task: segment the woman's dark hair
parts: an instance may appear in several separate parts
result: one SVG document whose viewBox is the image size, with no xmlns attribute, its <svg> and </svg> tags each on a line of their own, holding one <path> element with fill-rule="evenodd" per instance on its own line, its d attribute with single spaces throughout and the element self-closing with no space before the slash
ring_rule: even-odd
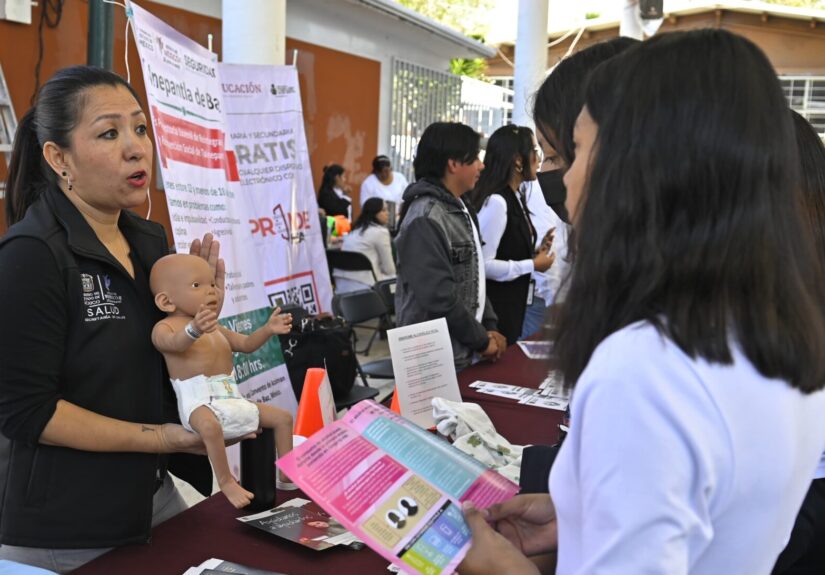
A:
<svg viewBox="0 0 825 575">
<path fill-rule="evenodd" d="M 424 131 L 418 143 L 413 165 L 416 179 L 429 178 L 440 180 L 445 176 L 448 160 L 455 160 L 465 164 L 470 164 L 477 159 L 480 149 L 480 135 L 467 125 L 456 122 L 436 122 L 429 125 Z"/>
<path fill-rule="evenodd" d="M 798 191 L 798 159 L 788 107 L 775 73 L 765 55 L 750 41 L 726 31 L 710 29 L 659 35 L 602 64 L 590 77 L 584 105 L 599 128 L 576 223 L 578 238 L 569 294 L 560 312 L 555 349 L 567 384 L 574 385 L 598 345 L 612 333 L 638 321 L 648 321 L 689 356 L 720 364 L 732 363 L 731 345 L 737 346 L 764 377 L 783 379 L 806 394 L 825 386 L 825 295 L 821 275 L 803 224 Z"/>
<path fill-rule="evenodd" d="M 18 126 L 14 140 L 6 185 L 6 219 L 9 226 L 22 219 L 26 211 L 47 187 L 57 185 L 57 176 L 43 157 L 43 145 L 50 141 L 62 148 L 70 148 L 71 133 L 75 128 L 86 104 L 85 91 L 98 86 L 126 87 L 139 103 L 140 101 L 135 91 L 123 78 L 105 69 L 85 66 L 74 66 L 59 70 L 39 89 L 34 105 L 22 118 Z"/>
<path fill-rule="evenodd" d="M 335 181 L 336 178 L 344 173 L 345 169 L 339 164 L 330 164 L 323 167 L 323 174 L 321 183 L 319 189 L 319 195 L 325 189 L 333 190 Z"/>
<path fill-rule="evenodd" d="M 800 190 L 802 195 L 803 209 L 809 223 L 816 253 L 822 265 L 825 266 L 825 145 L 809 122 L 799 114 L 792 110 L 791 114 L 795 130 L 796 140 L 800 163 Z"/>
<path fill-rule="evenodd" d="M 387 167 L 391 167 L 391 160 L 385 155 L 379 155 L 374 158 L 372 162 L 372 173 L 377 175 L 380 171 Z"/>
<path fill-rule="evenodd" d="M 532 163 L 531 158 L 534 151 L 533 131 L 529 128 L 510 124 L 496 130 L 489 138 L 484 159 L 484 168 L 475 187 L 468 195 L 470 203 L 477 213 L 489 196 L 509 186 L 516 169 L 515 162 L 516 158 L 521 158 L 522 164 L 522 175 L 525 181 L 535 180 L 535 175 L 532 171 Z"/>
<path fill-rule="evenodd" d="M 631 38 L 619 37 L 590 46 L 561 61 L 546 78 L 533 97 L 533 117 L 537 128 L 546 140 L 556 151 L 567 166 L 571 165 L 574 158 L 573 129 L 577 117 L 583 105 L 586 80 L 589 73 L 601 63 L 613 57 L 640 42 Z"/>
<path fill-rule="evenodd" d="M 377 214 L 381 212 L 384 208 L 384 200 L 380 198 L 374 197 L 367 200 L 364 204 L 358 217 L 352 226 L 352 231 L 360 230 L 361 235 L 371 225 L 382 225 L 377 219 Z"/>
</svg>

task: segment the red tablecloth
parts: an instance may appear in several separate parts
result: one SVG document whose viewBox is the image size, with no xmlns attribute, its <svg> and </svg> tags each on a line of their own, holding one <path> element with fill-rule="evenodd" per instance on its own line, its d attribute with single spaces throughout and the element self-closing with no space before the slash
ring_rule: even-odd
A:
<svg viewBox="0 0 825 575">
<path fill-rule="evenodd" d="M 217 494 L 154 529 L 152 544 L 125 546 L 106 554 L 75 571 L 79 575 L 181 575 L 187 569 L 213 557 L 273 571 L 294 575 L 325 573 L 362 575 L 386 573 L 387 561 L 367 548 L 357 551 L 339 547 L 317 552 L 247 526 L 234 519 L 246 513 L 233 508 L 222 494 Z M 511 346 L 497 363 L 482 363 L 464 370 L 458 377 L 462 396 L 467 401 L 480 404 L 488 414 L 499 432 L 515 444 L 539 443 L 554 444 L 557 435 L 556 426 L 561 420 L 562 412 L 521 405 L 512 400 L 481 394 L 468 387 L 473 381 L 482 380 L 537 388 L 549 369 L 546 361 L 528 360 L 517 346 Z M 295 492 L 278 492 L 277 504 L 297 496 Z"/>
</svg>

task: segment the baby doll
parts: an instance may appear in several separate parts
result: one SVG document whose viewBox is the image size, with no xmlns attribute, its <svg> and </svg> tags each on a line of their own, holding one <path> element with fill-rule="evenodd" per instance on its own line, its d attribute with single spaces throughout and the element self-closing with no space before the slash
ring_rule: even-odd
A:
<svg viewBox="0 0 825 575">
<path fill-rule="evenodd" d="M 225 328 L 217 322 L 219 295 L 212 270 L 204 259 L 192 255 L 175 254 L 162 257 L 151 269 L 150 282 L 156 305 L 169 315 L 155 325 L 152 334 L 152 343 L 164 356 L 176 394 L 180 418 L 183 426 L 201 436 L 221 490 L 237 509 L 251 503 L 253 494 L 241 487 L 230 471 L 223 441 L 255 433 L 259 427 L 274 429 L 277 452 L 282 456 L 292 449 L 293 420 L 289 412 L 267 404 L 249 402 L 240 394 L 233 373 L 232 351 L 250 353 L 261 347 L 272 335 L 288 333 L 291 328 L 292 317 L 276 308 L 265 325 L 249 335 L 244 335 Z M 295 489 L 279 472 L 279 487 Z"/>
</svg>

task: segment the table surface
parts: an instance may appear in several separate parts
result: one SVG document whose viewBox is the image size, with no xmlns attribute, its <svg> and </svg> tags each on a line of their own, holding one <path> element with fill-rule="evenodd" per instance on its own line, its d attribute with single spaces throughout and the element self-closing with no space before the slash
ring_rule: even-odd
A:
<svg viewBox="0 0 825 575">
<path fill-rule="evenodd" d="M 355 574 L 359 575 L 387 573 L 388 561 L 368 548 L 357 551 L 336 547 L 321 551 L 315 551 L 248 526 L 235 519 L 249 513 L 233 508 L 223 495 L 218 493 L 155 528 L 150 545 L 132 545 L 121 547 L 87 564 L 73 573 L 80 575 L 146 575 L 181 575 L 189 568 L 213 557 L 257 568 L 294 575 L 313 573 Z M 509 347 L 498 362 L 476 364 L 458 374 L 459 384 L 464 401 L 480 404 L 491 419 L 499 433 L 515 444 L 554 443 L 557 435 L 556 427 L 562 417 L 562 412 L 518 404 L 513 400 L 478 393 L 469 387 L 470 383 L 480 380 L 537 388 L 548 372 L 548 363 L 542 360 L 529 360 L 517 345 Z M 278 491 L 276 505 L 303 494 Z"/>
</svg>

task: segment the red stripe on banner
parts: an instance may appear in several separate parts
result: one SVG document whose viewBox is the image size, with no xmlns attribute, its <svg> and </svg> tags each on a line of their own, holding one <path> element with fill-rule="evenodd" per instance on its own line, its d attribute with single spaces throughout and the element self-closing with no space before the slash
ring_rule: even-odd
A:
<svg viewBox="0 0 825 575">
<path fill-rule="evenodd" d="M 229 173 L 224 142 L 226 137 L 221 129 L 211 129 L 160 111 L 154 105 L 152 109 L 157 143 L 162 164 L 165 168 L 167 160 L 171 160 L 202 167 L 217 169 L 223 168 Z M 233 168 L 237 175 L 237 165 Z M 235 182 L 240 179 L 236 175 Z"/>
<path fill-rule="evenodd" d="M 226 150 L 226 162 L 225 169 L 226 173 L 227 181 L 233 181 L 240 182 L 236 156 L 235 152 L 231 150 Z"/>
</svg>

